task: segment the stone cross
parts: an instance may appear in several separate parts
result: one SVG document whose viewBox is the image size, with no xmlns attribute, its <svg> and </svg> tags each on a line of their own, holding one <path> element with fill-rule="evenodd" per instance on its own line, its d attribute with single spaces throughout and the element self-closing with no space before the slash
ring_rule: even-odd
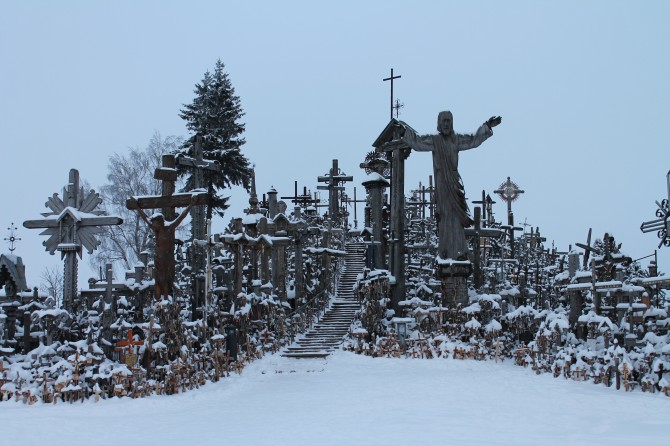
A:
<svg viewBox="0 0 670 446">
<path fill-rule="evenodd" d="M 174 245 L 176 228 L 186 216 L 191 206 L 204 205 L 208 204 L 209 198 L 206 191 L 181 193 L 175 194 L 175 183 L 177 179 L 177 172 L 175 168 L 175 155 L 163 155 L 162 166 L 156 169 L 154 177 L 162 182 L 162 196 L 154 196 L 132 197 L 125 202 L 128 209 L 137 211 L 140 215 L 150 226 L 154 232 L 156 240 L 155 267 L 155 275 L 156 285 L 155 292 L 156 298 L 162 298 L 172 294 L 175 272 Z M 162 208 L 162 214 L 155 214 L 149 217 L 145 214 L 143 210 Z M 175 211 L 176 207 L 188 207 L 177 218 Z"/>
<path fill-rule="evenodd" d="M 317 186 L 317 189 L 322 190 L 328 190 L 329 194 L 329 215 L 336 223 L 341 217 L 338 196 L 339 191 L 345 190 L 344 189 L 343 183 L 353 181 L 353 177 L 347 175 L 340 171 L 338 164 L 338 160 L 334 159 L 332 162 L 332 166 L 328 174 L 317 178 L 317 182 L 325 182 L 327 186 Z"/>
<path fill-rule="evenodd" d="M 95 236 L 103 232 L 102 226 L 119 225 L 124 222 L 121 218 L 114 216 L 105 216 L 104 211 L 97 209 L 102 200 L 98 194 L 93 189 L 87 193 L 80 192 L 79 173 L 76 169 L 71 169 L 69 173 L 69 184 L 63 191 L 62 200 L 56 193 L 44 204 L 52 211 L 42 214 L 45 218 L 38 220 L 27 220 L 22 224 L 27 228 L 46 228 L 40 235 L 50 236 L 43 244 L 48 252 L 53 255 L 57 251 L 61 252 L 61 256 L 64 260 L 64 279 L 63 302 L 64 307 L 68 312 L 73 309 L 77 288 L 77 255 L 81 259 L 83 247 L 90 254 L 101 244 Z"/>
<path fill-rule="evenodd" d="M 520 194 L 524 193 L 524 190 L 519 189 L 518 185 L 510 180 L 510 177 L 507 177 L 507 180 L 500 185 L 499 189 L 495 190 L 494 193 L 498 194 L 501 198 L 507 202 L 508 214 L 508 225 L 514 225 L 513 221 L 511 203 L 519 198 Z"/>
</svg>

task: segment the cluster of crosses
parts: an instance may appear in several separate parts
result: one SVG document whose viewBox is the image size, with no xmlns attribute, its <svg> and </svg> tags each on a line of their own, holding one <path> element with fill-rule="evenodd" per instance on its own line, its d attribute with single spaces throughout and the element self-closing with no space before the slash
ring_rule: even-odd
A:
<svg viewBox="0 0 670 446">
<path fill-rule="evenodd" d="M 484 357 L 487 350 L 501 354 L 503 330 L 513 334 L 504 339 L 547 346 L 553 333 L 539 335 L 540 312 L 569 307 L 564 326 L 558 323 L 557 340 L 564 342 L 568 329 L 595 345 L 608 321 L 615 321 L 623 347 L 634 349 L 648 330 L 663 334 L 655 323 L 664 318 L 659 297 L 670 281 L 658 275 L 653 262 L 646 277 L 631 284 L 625 269 L 633 263 L 609 233 L 592 245 L 590 229 L 586 244 L 576 243 L 583 253 L 546 248 L 539 228 L 516 227 L 511 204 L 525 192 L 509 177 L 494 191 L 507 206 L 507 221 L 496 222 L 491 195 L 483 191 L 470 216 L 460 178 L 453 168 L 446 176 L 440 163 L 482 143 L 501 119 L 492 117 L 473 135 L 449 135 L 451 112 L 440 113 L 441 135 L 418 136 L 408 124 L 398 120 L 400 102 L 393 102 L 393 69 L 391 80 L 391 120 L 374 141 L 363 163 L 365 199 L 351 198 L 344 191 L 353 178 L 342 171 L 336 158 L 326 173 L 317 177 L 317 191 L 327 191 L 327 203 L 306 187 L 280 199 L 273 188 L 259 199 L 253 174 L 248 209 L 221 234 L 211 234 L 211 216 L 204 212 L 213 191 L 206 188 L 204 172 L 218 172 L 221 166 L 203 158 L 201 139 L 196 139 L 193 158 L 165 154 L 153 177 L 162 183 L 159 196 L 128 197 L 125 207 L 137 213 L 153 233 L 153 252 L 145 252 L 136 268 L 115 278 L 113 264 L 106 264 L 104 278 L 90 280 L 88 289 L 78 291 L 78 258 L 97 249 L 104 226 L 122 224 L 121 218 L 104 214 L 98 193 L 80 188 L 78 171 L 72 168 L 64 194 L 50 197 L 42 219 L 24 221 L 23 227 L 44 229 L 46 251 L 60 253 L 64 263 L 63 301 L 60 309 L 51 297 L 27 290 L 21 258 L 2 255 L 0 277 L 6 290 L 0 320 L 0 353 L 6 357 L 20 352 L 31 357 L 36 368 L 49 364 L 55 357 L 69 360 L 68 379 L 52 383 L 53 377 L 37 373 L 51 393 L 43 399 L 80 399 L 81 393 L 114 394 L 174 393 L 220 377 L 247 361 L 292 339 L 318 311 L 314 302 L 326 305 L 344 256 L 347 241 L 363 242 L 366 269 L 358 287 L 361 305 L 360 330 L 355 332 L 357 349 L 373 354 L 397 355 L 403 350 L 422 357 L 445 354 L 445 349 L 419 336 L 412 345 L 407 334 L 412 326 L 430 335 L 441 334 L 475 339 L 484 330 L 488 335 L 480 344 L 459 346 L 453 357 Z M 413 151 L 433 151 L 434 176 L 405 195 L 405 162 Z M 669 245 L 668 198 L 657 204 L 656 219 L 642 224 L 642 232 L 657 232 L 662 245 Z M 32 391 L 21 391 L 26 382 L 8 376 L 1 361 L 0 378 L 7 393 L 32 400 Z M 193 170 L 195 187 L 189 192 L 176 193 L 177 165 Z M 186 254 L 174 232 L 190 213 L 191 235 Z M 531 354 L 523 343 L 514 353 L 524 365 Z M 363 341 L 374 334 L 385 337 L 375 348 Z M 358 228 L 357 203 L 365 203 L 363 226 Z M 96 379 L 84 385 L 83 371 Z M 353 226 L 349 224 L 349 207 L 353 207 Z M 18 240 L 12 229 L 11 246 Z"/>
</svg>

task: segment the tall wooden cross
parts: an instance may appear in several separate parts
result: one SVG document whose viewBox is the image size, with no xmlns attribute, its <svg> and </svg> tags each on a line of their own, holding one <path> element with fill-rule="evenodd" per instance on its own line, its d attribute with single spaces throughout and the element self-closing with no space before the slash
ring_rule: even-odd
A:
<svg viewBox="0 0 670 446">
<path fill-rule="evenodd" d="M 404 169 L 405 161 L 411 152 L 411 148 L 400 138 L 404 126 L 393 118 L 372 145 L 378 153 L 385 153 L 391 160 L 391 208 L 390 233 L 390 249 L 389 256 L 391 273 L 396 277 L 396 283 L 392 290 L 391 298 L 394 310 L 399 311 L 399 302 L 405 299 L 405 224 Z"/>
<path fill-rule="evenodd" d="M 178 164 L 193 171 L 193 189 L 201 189 L 207 187 L 205 180 L 205 171 L 218 172 L 222 169 L 218 162 L 207 160 L 203 158 L 202 137 L 198 134 L 194 148 L 194 157 L 181 156 L 176 159 Z M 205 215 L 205 209 L 201 206 L 193 206 L 191 210 L 191 218 L 192 234 L 193 240 L 206 240 L 206 220 L 211 219 L 211 215 Z M 205 267 L 205 255 L 202 249 L 196 248 L 192 259 L 192 270 L 197 273 L 203 271 Z"/>
<path fill-rule="evenodd" d="M 156 169 L 154 178 L 162 182 L 162 196 L 154 196 L 132 197 L 125 202 L 128 209 L 137 211 L 146 220 L 150 220 L 143 211 L 150 209 L 162 209 L 162 215 L 164 223 L 161 229 L 157 215 L 151 216 L 151 225 L 156 237 L 155 269 L 156 291 L 156 298 L 166 297 L 172 293 L 175 265 L 174 254 L 174 235 L 176 227 L 185 216 L 185 211 L 177 219 L 175 209 L 181 207 L 204 205 L 208 204 L 209 198 L 206 191 L 197 191 L 174 194 L 177 177 L 175 155 L 162 155 L 162 166 Z"/>
<path fill-rule="evenodd" d="M 43 244 L 48 252 L 53 255 L 57 251 L 61 252 L 61 257 L 64 261 L 64 276 L 63 305 L 67 311 L 72 311 L 76 296 L 77 284 L 77 255 L 81 259 L 83 247 L 90 254 L 101 244 L 95 237 L 103 231 L 102 226 L 117 225 L 124 223 L 121 218 L 114 216 L 105 216 L 104 211 L 96 208 L 103 202 L 98 193 L 92 190 L 87 193 L 80 189 L 79 172 L 75 169 L 71 169 L 69 173 L 69 184 L 63 191 L 62 199 L 55 193 L 44 205 L 52 211 L 42 214 L 45 218 L 37 220 L 27 220 L 22 225 L 27 228 L 42 228 L 46 229 L 40 234 L 50 236 Z"/>
<path fill-rule="evenodd" d="M 329 216 L 336 221 L 341 217 L 338 197 L 338 192 L 344 190 L 343 183 L 353 181 L 353 177 L 347 175 L 340 171 L 338 164 L 338 160 L 334 159 L 332 162 L 332 166 L 328 174 L 317 178 L 317 182 L 325 182 L 327 186 L 317 186 L 317 189 L 322 190 L 329 190 Z"/>
<path fill-rule="evenodd" d="M 507 177 L 507 180 L 500 185 L 499 189 L 495 190 L 494 193 L 498 194 L 501 198 L 507 202 L 508 214 L 508 225 L 513 225 L 513 219 L 512 214 L 511 203 L 519 198 L 520 194 L 524 193 L 524 190 L 519 189 L 518 185 L 510 180 L 510 177 Z"/>
<path fill-rule="evenodd" d="M 402 77 L 400 75 L 396 76 L 394 76 L 394 71 L 392 67 L 391 72 L 391 76 L 387 78 L 384 78 L 383 81 L 390 81 L 391 89 L 391 98 L 390 102 L 391 106 L 390 111 L 390 118 L 393 119 L 394 101 L 394 88 L 393 84 L 394 84 L 393 80 L 398 79 Z"/>
</svg>

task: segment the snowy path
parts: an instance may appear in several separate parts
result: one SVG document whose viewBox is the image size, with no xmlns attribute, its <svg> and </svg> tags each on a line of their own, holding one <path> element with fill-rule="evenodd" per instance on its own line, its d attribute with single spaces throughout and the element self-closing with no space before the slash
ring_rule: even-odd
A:
<svg viewBox="0 0 670 446">
<path fill-rule="evenodd" d="M 299 360 L 272 355 L 248 366 L 243 373 L 197 390 L 174 396 L 157 396 L 136 400 L 113 400 L 97 403 L 47 405 L 31 407 L 22 404 L 0 403 L 1 445 L 44 445 L 101 444 L 187 445 L 397 445 L 596 445 L 665 444 L 670 413 L 670 398 L 657 394 L 628 394 L 588 383 L 578 383 L 545 375 L 536 376 L 528 370 L 505 363 L 447 360 L 373 359 L 343 352 L 337 352 L 327 359 Z"/>
</svg>

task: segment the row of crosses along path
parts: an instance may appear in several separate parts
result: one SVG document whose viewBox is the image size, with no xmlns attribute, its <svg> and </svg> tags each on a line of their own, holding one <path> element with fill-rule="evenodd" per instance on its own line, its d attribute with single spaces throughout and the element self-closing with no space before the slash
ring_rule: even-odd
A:
<svg viewBox="0 0 670 446">
<path fill-rule="evenodd" d="M 81 258 L 84 247 L 90 255 L 100 244 L 95 236 L 104 231 L 103 226 L 123 224 L 123 220 L 115 216 L 107 216 L 97 207 L 103 202 L 99 195 L 93 189 L 87 193 L 80 187 L 79 178 L 79 172 L 75 169 L 71 169 L 69 173 L 69 181 L 67 187 L 63 191 L 62 199 L 56 194 L 49 198 L 45 204 L 51 212 L 42 213 L 43 219 L 25 221 L 23 225 L 27 228 L 42 228 L 46 229 L 40 234 L 50 236 L 43 244 L 48 252 L 53 255 L 58 250 L 64 262 L 64 274 L 63 307 L 68 311 L 73 311 L 77 290 L 78 257 Z"/>
<path fill-rule="evenodd" d="M 192 206 L 200 206 L 208 204 L 209 197 L 206 191 L 202 190 L 175 194 L 175 183 L 177 179 L 175 155 L 162 155 L 162 166 L 156 169 L 154 178 L 162 182 L 162 194 L 158 196 L 131 197 L 126 203 L 127 209 L 137 211 L 142 218 L 150 227 L 154 233 L 156 243 L 154 260 L 155 290 L 156 299 L 165 298 L 172 294 L 175 274 L 175 261 L 174 257 L 175 235 L 176 229 L 187 215 Z M 155 213 L 149 217 L 144 211 L 150 209 L 161 209 L 161 213 Z M 179 207 L 185 207 L 178 217 L 175 210 Z"/>
</svg>

